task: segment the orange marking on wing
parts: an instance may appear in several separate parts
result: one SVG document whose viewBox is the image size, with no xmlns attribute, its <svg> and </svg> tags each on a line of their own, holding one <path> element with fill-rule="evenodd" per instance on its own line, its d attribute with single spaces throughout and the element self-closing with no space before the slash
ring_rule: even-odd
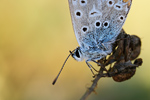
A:
<svg viewBox="0 0 150 100">
<path fill-rule="evenodd" d="M 123 0 L 123 2 L 128 2 L 130 0 Z"/>
<path fill-rule="evenodd" d="M 132 5 L 130 4 L 132 3 L 128 2 L 128 6 Z"/>
<path fill-rule="evenodd" d="M 128 2 L 128 6 L 130 6 L 132 4 L 128 1 L 130 0 L 123 0 L 123 2 Z"/>
</svg>

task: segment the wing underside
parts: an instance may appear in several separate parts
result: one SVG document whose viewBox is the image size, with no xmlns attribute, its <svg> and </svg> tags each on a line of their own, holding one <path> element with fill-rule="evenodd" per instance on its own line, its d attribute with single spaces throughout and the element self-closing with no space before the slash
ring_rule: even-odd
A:
<svg viewBox="0 0 150 100">
<path fill-rule="evenodd" d="M 81 47 L 95 46 L 99 46 L 102 43 L 106 43 L 109 41 L 114 41 L 114 40 L 118 35 L 121 30 L 123 25 L 125 21 L 131 5 L 132 0 L 69 0 L 69 4 L 72 21 L 73 26 L 76 37 L 78 42 Z"/>
</svg>

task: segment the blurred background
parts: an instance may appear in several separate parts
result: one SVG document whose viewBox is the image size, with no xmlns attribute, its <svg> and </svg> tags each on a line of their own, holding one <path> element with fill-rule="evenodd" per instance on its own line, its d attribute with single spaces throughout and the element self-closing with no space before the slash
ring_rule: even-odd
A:
<svg viewBox="0 0 150 100">
<path fill-rule="evenodd" d="M 75 49 L 78 45 L 73 31 L 69 9 L 68 4 L 68 0 L 0 0 L 0 100 L 79 100 L 84 93 L 91 84 L 92 74 L 89 69 L 84 62 L 77 62 L 71 57 L 67 62 L 56 84 L 53 87 L 52 82 L 58 73 L 62 65 L 69 53 L 68 51 Z M 127 81 L 120 83 L 115 82 L 110 78 L 102 78 L 99 83 L 96 89 L 97 94 L 92 93 L 87 100 L 150 100 L 150 63 L 149 59 L 150 55 L 150 30 L 149 26 L 150 20 L 149 6 L 150 2 L 149 0 L 134 0 L 129 14 L 124 26 L 123 27 L 128 34 L 133 34 L 137 35 L 141 38 L 142 42 L 142 49 L 141 54 L 139 57 L 143 58 L 144 64 L 138 68 L 134 77 Z"/>
</svg>

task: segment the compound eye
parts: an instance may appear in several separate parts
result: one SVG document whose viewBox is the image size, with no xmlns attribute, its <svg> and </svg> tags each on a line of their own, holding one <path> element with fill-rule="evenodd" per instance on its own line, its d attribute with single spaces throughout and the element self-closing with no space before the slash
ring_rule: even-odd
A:
<svg viewBox="0 0 150 100">
<path fill-rule="evenodd" d="M 80 57 L 80 55 L 79 50 L 77 50 L 76 49 L 75 54 L 79 59 Z"/>
</svg>

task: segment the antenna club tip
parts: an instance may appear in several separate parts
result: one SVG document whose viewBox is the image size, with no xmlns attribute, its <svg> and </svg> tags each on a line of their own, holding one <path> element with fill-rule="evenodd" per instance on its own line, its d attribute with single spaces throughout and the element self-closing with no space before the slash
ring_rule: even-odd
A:
<svg viewBox="0 0 150 100">
<path fill-rule="evenodd" d="M 52 83 L 52 85 L 55 85 L 56 81 L 56 77 Z"/>
<path fill-rule="evenodd" d="M 72 53 L 73 52 L 69 51 L 71 52 L 66 59 L 63 65 L 62 66 L 62 67 L 57 76 L 52 83 L 53 86 L 56 82 L 64 66 L 66 62 Z"/>
</svg>

